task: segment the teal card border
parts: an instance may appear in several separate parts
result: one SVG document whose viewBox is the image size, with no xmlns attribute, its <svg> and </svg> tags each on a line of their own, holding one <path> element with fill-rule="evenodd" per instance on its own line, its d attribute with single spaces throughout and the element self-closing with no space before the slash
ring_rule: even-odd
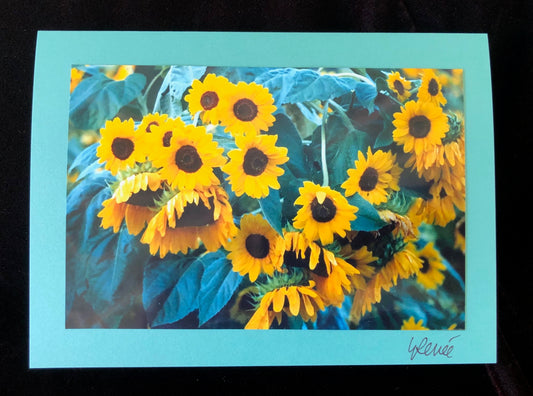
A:
<svg viewBox="0 0 533 396">
<path fill-rule="evenodd" d="M 491 83 L 488 41 L 486 34 L 295 33 L 193 32 L 123 32 L 39 31 L 37 39 L 35 64 L 31 150 L 30 205 L 30 319 L 29 368 L 113 367 L 344 365 L 496 363 L 496 259 L 494 150 Z M 71 64 L 178 64 L 189 65 L 310 67 L 315 66 L 345 67 L 464 68 L 467 181 L 466 206 L 466 329 L 430 331 L 268 330 L 149 330 L 65 329 L 65 260 L 66 162 L 69 101 L 69 77 Z M 414 359 L 408 349 L 423 342 L 424 337 L 450 356 L 418 354 Z"/>
</svg>

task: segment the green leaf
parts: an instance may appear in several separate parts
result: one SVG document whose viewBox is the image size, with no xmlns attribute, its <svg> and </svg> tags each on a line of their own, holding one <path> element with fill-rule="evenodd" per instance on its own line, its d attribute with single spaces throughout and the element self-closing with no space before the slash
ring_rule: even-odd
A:
<svg viewBox="0 0 533 396">
<path fill-rule="evenodd" d="M 206 66 L 171 66 L 164 79 L 160 87 L 154 106 L 153 113 L 157 112 L 165 114 L 172 118 L 179 117 L 184 110 L 182 101 L 185 93 L 192 84 L 194 80 L 199 79 L 203 76 L 206 70 Z"/>
<path fill-rule="evenodd" d="M 268 196 L 264 198 L 259 199 L 259 203 L 263 213 L 264 218 L 268 221 L 271 226 L 282 236 L 282 226 L 281 222 L 282 216 L 282 205 L 279 191 L 274 189 L 270 188 L 270 192 Z"/>
<path fill-rule="evenodd" d="M 288 150 L 288 154 L 289 160 L 286 164 L 287 166 L 296 177 L 307 177 L 308 173 L 308 169 L 304 153 L 302 140 L 293 122 L 284 114 L 278 113 L 276 116 L 276 120 L 267 133 L 271 135 L 277 135 L 278 137 L 276 144 L 277 147 L 286 147 Z"/>
<path fill-rule="evenodd" d="M 239 273 L 233 271 L 232 265 L 223 252 L 219 251 L 215 253 L 203 256 L 201 260 L 204 266 L 204 272 L 202 276 L 200 292 L 199 293 L 199 325 L 201 326 L 215 315 L 226 305 L 241 282 L 243 278 Z"/>
<path fill-rule="evenodd" d="M 252 82 L 260 75 L 268 71 L 268 68 L 260 67 L 208 67 L 205 74 L 213 73 L 218 76 L 218 75 L 226 77 L 230 82 L 236 84 L 241 81 L 248 83 Z"/>
<path fill-rule="evenodd" d="M 146 78 L 143 74 L 135 73 L 131 74 L 123 80 L 117 81 L 111 79 L 100 72 L 90 77 L 83 79 L 72 93 L 70 99 L 70 120 L 75 128 L 96 130 L 102 127 L 106 121 L 115 117 L 121 108 L 125 106 L 137 97 L 142 91 L 146 83 Z"/>
<path fill-rule="evenodd" d="M 351 222 L 351 229 L 358 231 L 374 231 L 378 230 L 387 224 L 387 223 L 380 218 L 379 214 L 372 204 L 367 201 L 357 193 L 347 198 L 349 204 L 357 207 L 359 209 L 356 213 L 357 218 Z"/>
</svg>

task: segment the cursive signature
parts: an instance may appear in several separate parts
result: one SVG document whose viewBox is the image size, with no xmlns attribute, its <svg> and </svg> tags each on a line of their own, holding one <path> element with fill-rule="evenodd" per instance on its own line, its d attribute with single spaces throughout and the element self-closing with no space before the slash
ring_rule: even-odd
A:
<svg viewBox="0 0 533 396">
<path fill-rule="evenodd" d="M 452 354 L 454 347 L 452 344 L 453 341 L 461 335 L 457 335 L 449 339 L 447 344 L 443 345 L 440 345 L 436 343 L 430 342 L 428 338 L 424 337 L 418 344 L 413 344 L 414 337 L 412 337 L 409 344 L 408 351 L 410 354 L 410 359 L 413 360 L 418 354 L 426 356 L 444 356 L 448 358 L 452 358 L 451 354 Z"/>
</svg>

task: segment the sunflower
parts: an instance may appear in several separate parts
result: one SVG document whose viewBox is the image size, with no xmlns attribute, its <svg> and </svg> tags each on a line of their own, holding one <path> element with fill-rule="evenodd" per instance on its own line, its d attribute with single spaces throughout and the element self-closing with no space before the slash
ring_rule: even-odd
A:
<svg viewBox="0 0 533 396">
<path fill-rule="evenodd" d="M 288 161 L 287 152 L 287 148 L 283 147 L 276 147 L 277 135 L 252 135 L 237 136 L 234 140 L 239 149 L 231 150 L 228 154 L 230 160 L 222 169 L 225 173 L 229 174 L 228 180 L 237 196 L 241 196 L 245 193 L 253 198 L 261 198 L 266 197 L 269 193 L 269 188 L 279 189 L 280 185 L 277 178 L 284 174 L 284 170 L 278 166 Z"/>
<path fill-rule="evenodd" d="M 314 289 L 315 284 L 311 279 L 307 285 L 289 285 L 277 288 L 267 293 L 261 298 L 259 306 L 254 314 L 246 324 L 245 329 L 269 329 L 275 318 L 281 324 L 283 313 L 289 316 L 300 316 L 305 321 L 316 321 L 317 313 L 325 308 L 325 304 L 319 295 Z"/>
<path fill-rule="evenodd" d="M 427 289 L 435 289 L 442 284 L 444 280 L 444 276 L 441 271 L 446 270 L 446 266 L 443 263 L 443 259 L 440 254 L 436 249 L 433 242 L 428 242 L 422 249 L 417 251 L 419 257 L 422 261 L 422 266 L 417 275 L 417 282 Z"/>
<path fill-rule="evenodd" d="M 106 121 L 105 125 L 100 131 L 101 137 L 97 151 L 97 155 L 99 158 L 99 163 L 105 163 L 105 169 L 109 170 L 114 176 L 120 170 L 132 167 L 138 162 L 143 162 L 145 159 L 143 152 L 137 148 L 134 121 L 130 119 L 126 121 L 122 121 L 117 117 L 111 121 Z"/>
<path fill-rule="evenodd" d="M 463 192 L 455 190 L 453 187 L 441 181 L 432 186 L 429 191 L 432 197 L 426 203 L 427 207 L 426 218 L 426 222 L 430 224 L 435 224 L 440 226 L 444 226 L 456 218 L 456 208 L 464 212 L 466 205 Z"/>
<path fill-rule="evenodd" d="M 222 101 L 228 90 L 233 85 L 225 76 L 217 76 L 211 73 L 204 78 L 203 82 L 199 80 L 194 80 L 192 83 L 191 89 L 184 99 L 189 105 L 189 111 L 192 116 L 201 111 L 200 115 L 201 119 L 204 124 L 212 123 L 213 124 L 218 124 L 220 120 L 218 114 Z"/>
<path fill-rule="evenodd" d="M 440 107 L 429 102 L 421 102 L 409 101 L 401 108 L 401 112 L 393 113 L 394 119 L 392 123 L 395 127 L 393 134 L 393 138 L 396 143 L 403 145 L 403 149 L 405 153 L 414 153 L 418 159 L 415 160 L 424 162 L 427 156 L 433 152 L 435 146 L 442 144 L 442 140 L 445 136 L 449 128 L 447 117 L 442 111 Z"/>
<path fill-rule="evenodd" d="M 160 168 L 161 176 L 170 184 L 172 188 L 185 189 L 193 189 L 197 187 L 205 187 L 221 183 L 213 171 L 213 167 L 219 167 L 225 164 L 226 160 L 222 154 L 223 150 L 203 126 L 184 125 L 183 127 L 177 127 L 172 129 L 172 135 L 169 147 L 161 147 L 152 153 L 152 159 L 153 165 Z"/>
<path fill-rule="evenodd" d="M 255 215 L 249 214 L 245 214 L 241 220 L 239 232 L 237 234 L 227 246 L 229 252 L 227 257 L 232 261 L 233 270 L 243 275 L 248 274 L 251 282 L 255 281 L 260 273 L 265 273 L 271 277 L 275 270 L 280 270 L 283 263 L 284 246 L 284 242 L 282 238 L 260 214 Z"/>
<path fill-rule="evenodd" d="M 442 86 L 439 78 L 432 69 L 428 69 L 423 72 L 421 84 L 418 91 L 418 97 L 419 101 L 424 102 L 430 102 L 437 106 L 444 105 L 448 102 L 447 101 L 442 92 Z"/>
<path fill-rule="evenodd" d="M 406 80 L 401 76 L 399 72 L 393 72 L 388 75 L 387 82 L 389 89 L 396 93 L 398 100 L 402 102 L 408 99 L 411 95 L 410 91 L 411 87 L 411 82 Z"/>
<path fill-rule="evenodd" d="M 179 118 L 169 118 L 164 114 L 156 118 L 155 114 L 146 118 L 146 128 L 141 128 L 141 124 L 139 127 L 140 133 L 139 135 L 145 152 L 146 152 L 149 159 L 153 159 L 155 156 L 159 155 L 162 148 L 169 148 L 174 131 L 185 128 L 185 123 Z"/>
<path fill-rule="evenodd" d="M 348 179 L 340 186 L 346 190 L 345 195 L 348 196 L 358 193 L 369 202 L 372 204 L 380 204 L 386 202 L 391 191 L 400 189 L 398 183 L 402 170 L 396 163 L 396 155 L 389 152 L 377 151 L 373 154 L 369 146 L 366 159 L 361 151 L 358 152 L 358 160 L 354 161 L 355 169 L 347 169 Z"/>
<path fill-rule="evenodd" d="M 381 219 L 388 223 L 393 225 L 394 227 L 392 231 L 393 236 L 397 237 L 401 235 L 404 240 L 417 240 L 419 232 L 415 224 L 409 215 L 401 215 L 392 211 L 388 210 L 379 210 L 378 213 Z"/>
<path fill-rule="evenodd" d="M 412 316 L 407 320 L 403 320 L 403 323 L 401 327 L 401 330 L 428 330 L 430 329 L 424 326 L 423 325 L 423 319 L 418 320 L 420 321 L 415 322 L 415 320 L 413 316 Z"/>
<path fill-rule="evenodd" d="M 112 227 L 114 232 L 118 232 L 124 219 L 129 233 L 135 235 L 139 234 L 144 227 L 151 219 L 155 213 L 155 203 L 161 196 L 164 190 L 160 176 L 156 173 L 145 172 L 131 175 L 121 181 L 114 191 L 112 197 L 103 202 L 103 209 L 99 212 L 97 216 L 102 218 L 101 225 L 104 229 Z"/>
<path fill-rule="evenodd" d="M 154 256 L 159 249 L 159 254 L 162 259 L 169 252 L 175 254 L 179 252 L 186 254 L 189 249 L 197 249 L 202 241 L 207 251 L 215 251 L 227 245 L 229 241 L 237 232 L 227 194 L 224 189 L 219 186 L 211 186 L 207 188 L 194 190 L 184 190 L 177 193 L 167 200 L 148 224 L 141 238 L 141 243 L 149 244 L 150 252 Z"/>
<path fill-rule="evenodd" d="M 310 276 L 312 280 L 316 283 L 316 290 L 326 305 L 332 305 L 340 308 L 344 301 L 346 295 L 352 292 L 353 278 L 361 273 L 359 270 L 341 258 L 336 256 L 334 266 L 332 266 L 331 272 L 326 276 L 322 276 L 316 273 L 312 272 Z"/>
<path fill-rule="evenodd" d="M 365 289 L 367 280 L 372 278 L 375 273 L 375 267 L 371 264 L 376 262 L 377 258 L 373 256 L 372 252 L 365 246 L 357 249 L 352 249 L 348 243 L 348 249 L 345 253 L 344 261 L 354 267 L 357 271 L 357 273 L 350 274 L 349 277 L 351 283 L 355 289 Z"/>
<path fill-rule="evenodd" d="M 295 228 L 302 229 L 303 234 L 309 239 L 313 241 L 319 239 L 323 245 L 333 243 L 335 233 L 343 237 L 346 235 L 346 230 L 350 230 L 350 222 L 356 219 L 355 211 L 357 213 L 358 208 L 349 204 L 345 197 L 338 192 L 326 186 L 322 187 L 309 181 L 305 181 L 304 186 L 299 189 L 300 195 L 293 204 L 303 206 L 298 211 L 294 219 L 293 225 Z"/>
<path fill-rule="evenodd" d="M 372 305 L 381 301 L 381 294 L 382 290 L 388 291 L 397 284 L 398 279 L 406 279 L 416 274 L 422 266 L 422 261 L 417 255 L 415 246 L 411 243 L 407 243 L 404 248 L 395 252 L 385 265 L 378 269 L 374 276 L 368 281 L 365 288 L 356 290 L 350 314 L 350 321 L 355 324 L 358 324 L 362 316 L 367 312 L 372 311 Z"/>
<path fill-rule="evenodd" d="M 273 125 L 275 118 L 273 114 L 276 110 L 273 98 L 267 88 L 253 82 L 248 84 L 242 81 L 237 84 L 230 87 L 227 92 L 226 99 L 221 103 L 219 115 L 221 124 L 225 126 L 228 131 L 235 135 L 250 133 L 260 133 L 260 131 L 267 131 L 269 127 Z"/>
<path fill-rule="evenodd" d="M 145 156 L 149 157 L 152 145 L 154 138 L 153 130 L 161 125 L 163 125 L 168 118 L 168 114 L 151 113 L 144 116 L 136 131 L 136 142 L 138 143 L 139 149 L 144 151 Z"/>
</svg>

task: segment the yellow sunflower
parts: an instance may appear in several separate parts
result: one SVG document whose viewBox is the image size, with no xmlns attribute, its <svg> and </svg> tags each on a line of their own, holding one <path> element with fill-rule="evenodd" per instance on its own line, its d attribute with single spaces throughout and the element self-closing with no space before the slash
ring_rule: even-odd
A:
<svg viewBox="0 0 533 396">
<path fill-rule="evenodd" d="M 282 238 L 261 215 L 246 214 L 241 218 L 240 230 L 228 245 L 227 248 L 229 252 L 227 257 L 232 261 L 233 270 L 243 275 L 248 274 L 251 282 L 255 281 L 260 273 L 265 273 L 271 277 L 275 270 L 280 270 L 283 263 L 284 246 L 284 242 Z"/>
<path fill-rule="evenodd" d="M 138 148 L 136 142 L 136 136 L 134 122 L 132 119 L 126 121 L 122 121 L 117 117 L 111 121 L 106 121 L 105 125 L 100 131 L 101 137 L 97 151 L 97 155 L 99 158 L 99 163 L 105 163 L 105 169 L 109 170 L 114 176 L 120 170 L 132 167 L 138 162 L 143 162 L 145 159 L 143 151 Z"/>
<path fill-rule="evenodd" d="M 149 159 L 153 160 L 153 158 L 160 154 L 162 148 L 168 148 L 174 131 L 185 129 L 185 123 L 179 118 L 174 118 L 164 117 L 167 115 L 161 115 L 159 119 L 152 117 L 148 118 L 145 132 L 148 132 L 149 127 L 149 133 L 140 133 L 141 142 L 146 153 Z"/>
<path fill-rule="evenodd" d="M 401 330 L 428 330 L 430 329 L 424 326 L 423 325 L 423 319 L 418 320 L 420 321 L 415 322 L 415 320 L 413 316 L 412 316 L 407 320 L 403 320 L 403 323 L 401 327 Z"/>
<path fill-rule="evenodd" d="M 371 264 L 377 261 L 377 257 L 374 257 L 372 253 L 366 246 L 356 249 L 352 249 L 348 243 L 348 249 L 343 252 L 345 256 L 344 260 L 356 269 L 357 269 L 357 273 L 353 273 L 348 276 L 352 284 L 355 289 L 364 289 L 366 286 L 366 282 L 374 276 L 375 272 L 375 267 Z"/>
<path fill-rule="evenodd" d="M 387 82 L 389 89 L 396 93 L 398 100 L 402 102 L 408 99 L 411 95 L 410 91 L 411 87 L 411 82 L 405 79 L 401 76 L 399 72 L 393 72 L 388 75 Z"/>
<path fill-rule="evenodd" d="M 443 283 L 445 275 L 441 272 L 446 270 L 446 267 L 443 262 L 443 259 L 440 254 L 436 249 L 433 242 L 428 242 L 422 249 L 417 251 L 419 257 L 422 261 L 422 266 L 417 275 L 417 282 L 424 286 L 427 289 L 435 289 Z"/>
<path fill-rule="evenodd" d="M 186 254 L 189 249 L 197 249 L 202 241 L 207 251 L 216 251 L 221 247 L 225 247 L 237 231 L 233 218 L 232 210 L 226 191 L 219 186 L 212 186 L 204 189 L 190 190 L 184 190 L 177 193 L 168 200 L 151 220 L 141 238 L 141 243 L 149 244 L 150 254 L 155 255 L 159 249 L 161 259 L 169 252 L 175 254 L 179 252 Z"/>
<path fill-rule="evenodd" d="M 380 204 L 386 202 L 391 191 L 400 189 L 398 183 L 402 170 L 396 163 L 396 155 L 389 152 L 385 152 L 378 150 L 373 154 L 369 146 L 367 153 L 367 159 L 361 151 L 358 152 L 358 160 L 355 161 L 355 169 L 347 169 L 348 179 L 340 186 L 346 190 L 345 195 L 348 196 L 358 193 L 369 202 L 373 204 Z"/>
<path fill-rule="evenodd" d="M 189 111 L 192 116 L 199 112 L 201 119 L 204 124 L 218 124 L 220 120 L 218 113 L 221 104 L 230 87 L 234 85 L 224 76 L 217 76 L 211 73 L 207 75 L 203 81 L 198 80 L 194 80 L 192 84 L 191 89 L 184 99 L 189 105 Z"/>
<path fill-rule="evenodd" d="M 453 187 L 441 181 L 432 186 L 429 191 L 432 197 L 426 203 L 426 217 L 425 219 L 428 224 L 435 224 L 443 227 L 456 218 L 456 207 L 463 212 L 465 211 L 465 202 L 464 195 L 460 192 L 456 191 Z"/>
<path fill-rule="evenodd" d="M 226 98 L 221 104 L 219 115 L 221 124 L 225 126 L 228 131 L 235 135 L 239 135 L 247 133 L 260 133 L 260 131 L 267 131 L 273 124 L 275 120 L 273 114 L 276 110 L 273 98 L 267 88 L 253 82 L 248 84 L 241 81 L 238 84 L 231 86 L 227 93 Z"/>
<path fill-rule="evenodd" d="M 201 126 L 185 125 L 186 126 L 173 128 L 169 147 L 161 147 L 153 152 L 151 157 L 153 165 L 160 168 L 160 175 L 175 189 L 193 189 L 199 187 L 205 187 L 221 183 L 213 171 L 213 167 L 219 167 L 225 164 L 226 160 L 222 154 L 223 150 L 213 138 L 211 134 L 207 133 L 205 127 Z"/>
<path fill-rule="evenodd" d="M 421 84 L 418 91 L 418 97 L 419 101 L 424 102 L 430 102 L 437 106 L 444 105 L 448 102 L 447 101 L 442 92 L 442 86 L 439 78 L 432 69 L 426 69 L 423 73 Z"/>
<path fill-rule="evenodd" d="M 326 186 L 323 187 L 309 181 L 305 181 L 304 186 L 299 189 L 300 195 L 293 204 L 303 206 L 298 211 L 294 219 L 293 226 L 298 229 L 302 229 L 303 234 L 309 239 L 313 241 L 320 239 L 321 243 L 325 245 L 333 242 L 335 233 L 343 237 L 350 228 L 350 222 L 356 219 L 356 213 L 358 208 L 349 204 L 345 197 L 338 192 Z"/>
<path fill-rule="evenodd" d="M 168 114 L 151 113 L 144 116 L 136 131 L 136 137 L 139 149 L 144 151 L 145 155 L 149 158 L 152 147 L 154 139 L 154 135 L 153 130 L 158 127 L 164 124 L 168 118 Z"/>
<path fill-rule="evenodd" d="M 222 169 L 225 173 L 229 174 L 228 178 L 233 190 L 238 197 L 245 193 L 253 198 L 261 198 L 266 197 L 269 193 L 269 188 L 279 189 L 280 185 L 277 178 L 284 174 L 284 170 L 278 166 L 288 161 L 287 152 L 287 148 L 283 147 L 276 147 L 277 135 L 238 135 L 234 140 L 239 149 L 231 150 L 228 154 L 230 160 Z"/>
<path fill-rule="evenodd" d="M 416 252 L 416 247 L 411 243 L 407 243 L 404 248 L 394 253 L 385 265 L 381 267 L 367 283 L 364 289 L 358 289 L 355 293 L 352 306 L 350 313 L 350 321 L 355 324 L 358 324 L 362 316 L 367 312 L 372 311 L 372 305 L 381 301 L 381 294 L 382 290 L 388 291 L 397 284 L 398 279 L 406 279 L 416 274 L 422 266 L 422 261 L 418 256 Z"/>
<path fill-rule="evenodd" d="M 112 227 L 114 232 L 118 232 L 124 219 L 129 233 L 135 235 L 139 234 L 144 227 L 151 219 L 155 214 L 156 201 L 161 197 L 163 190 L 162 180 L 157 173 L 143 172 L 145 173 L 134 174 L 121 181 L 115 190 L 112 197 L 103 202 L 103 209 L 99 212 L 97 216 L 102 218 L 101 225 L 104 229 Z"/>
<path fill-rule="evenodd" d="M 289 316 L 300 316 L 305 321 L 315 321 L 317 316 L 318 311 L 324 310 L 325 306 L 323 301 L 314 289 L 315 283 L 311 280 L 307 285 L 293 285 L 277 288 L 267 293 L 263 296 L 257 309 L 246 325 L 244 329 L 269 329 L 275 318 L 281 324 L 283 313 Z"/>
<path fill-rule="evenodd" d="M 426 153 L 432 153 L 435 146 L 442 144 L 442 140 L 445 136 L 449 128 L 447 116 L 443 113 L 440 107 L 429 102 L 421 102 L 409 101 L 401 108 L 401 112 L 393 113 L 394 119 L 392 123 L 395 127 L 393 134 L 394 141 L 403 147 L 404 153 L 414 153 L 419 161 L 425 162 L 426 157 Z"/>
</svg>

